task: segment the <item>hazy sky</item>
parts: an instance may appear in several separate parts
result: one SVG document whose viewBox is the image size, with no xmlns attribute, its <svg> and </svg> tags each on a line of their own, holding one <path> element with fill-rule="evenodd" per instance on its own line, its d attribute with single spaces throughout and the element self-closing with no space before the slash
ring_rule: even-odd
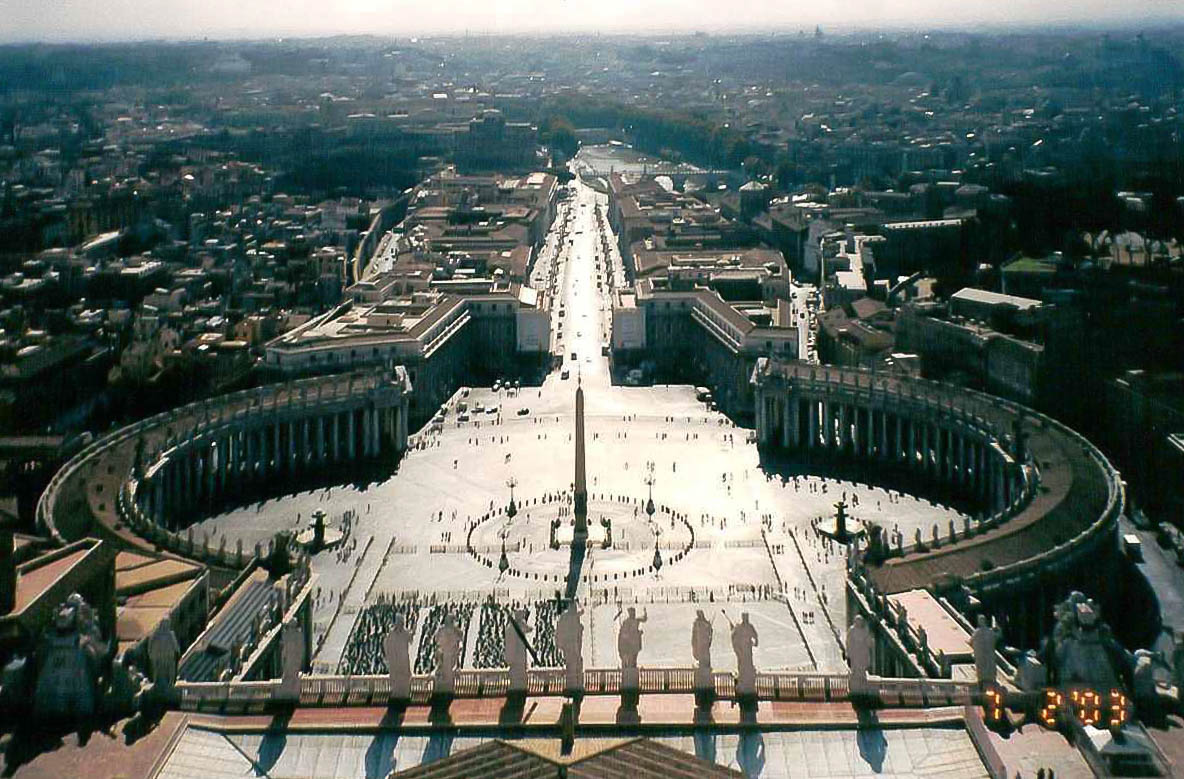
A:
<svg viewBox="0 0 1184 779">
<path fill-rule="evenodd" d="M 835 27 L 918 26 L 968 26 L 1052 22 L 1087 26 L 1184 18 L 1184 4 L 1177 0 L 779 0 L 77 0 L 0 0 L 0 40 L 96 40 L 158 38 L 247 37 L 348 33 L 411 34 L 424 32 L 621 31 L 705 30 L 774 28 L 794 30 L 819 24 Z"/>
</svg>

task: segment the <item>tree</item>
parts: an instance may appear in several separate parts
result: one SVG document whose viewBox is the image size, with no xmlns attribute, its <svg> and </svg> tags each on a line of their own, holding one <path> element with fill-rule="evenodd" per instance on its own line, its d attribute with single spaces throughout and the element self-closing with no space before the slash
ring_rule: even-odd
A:
<svg viewBox="0 0 1184 779">
<path fill-rule="evenodd" d="M 564 116 L 550 115 L 539 126 L 539 141 L 571 159 L 579 149 L 579 141 L 576 136 L 574 127 L 569 119 Z"/>
</svg>

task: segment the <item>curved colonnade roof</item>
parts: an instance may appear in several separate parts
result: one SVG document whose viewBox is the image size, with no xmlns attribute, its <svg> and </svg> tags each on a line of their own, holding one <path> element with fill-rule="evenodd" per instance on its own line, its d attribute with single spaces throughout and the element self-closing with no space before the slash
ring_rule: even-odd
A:
<svg viewBox="0 0 1184 779">
<path fill-rule="evenodd" d="M 70 541 L 90 534 L 120 542 L 123 546 L 154 550 L 156 546 L 122 523 L 116 507 L 116 497 L 132 470 L 138 441 L 142 436 L 147 453 L 163 451 L 170 431 L 175 438 L 193 431 L 205 420 L 229 416 L 250 408 L 265 413 L 299 397 L 303 387 L 309 399 L 315 398 L 318 387 L 324 393 L 365 392 L 380 385 L 383 374 L 379 370 L 344 374 L 336 374 L 242 391 L 183 406 L 119 429 L 94 442 L 65 464 L 46 489 L 38 506 L 38 519 L 56 539 Z M 258 406 L 254 401 L 261 393 L 264 400 Z"/>
<path fill-rule="evenodd" d="M 819 381 L 866 393 L 872 385 L 875 393 L 900 393 L 913 402 L 931 404 L 934 412 L 962 409 L 986 420 L 996 431 L 1010 431 L 1022 415 L 1026 449 L 1037 465 L 1040 478 L 1032 500 L 1010 519 L 979 534 L 924 551 L 914 551 L 868 568 L 868 574 L 881 592 L 894 593 L 930 586 L 947 575 L 964 580 L 1028 562 L 1090 532 L 1123 510 L 1123 488 L 1117 472 L 1100 451 L 1080 435 L 1055 420 L 1014 403 L 979 392 L 930 381 L 869 372 L 864 370 L 762 360 L 755 370 L 754 381 Z"/>
</svg>

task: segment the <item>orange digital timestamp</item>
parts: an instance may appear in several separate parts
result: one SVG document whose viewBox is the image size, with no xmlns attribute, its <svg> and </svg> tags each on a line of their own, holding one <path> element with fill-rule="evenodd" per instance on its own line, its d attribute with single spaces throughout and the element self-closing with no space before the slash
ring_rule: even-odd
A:
<svg viewBox="0 0 1184 779">
<path fill-rule="evenodd" d="M 1061 692 L 1055 689 L 1045 689 L 1043 702 L 1038 712 L 1038 718 L 1042 724 L 1051 729 L 1057 729 L 1060 719 L 1060 713 L 1065 702 L 1065 698 Z"/>
<path fill-rule="evenodd" d="M 1120 690 L 1112 689 L 1109 694 L 1108 708 L 1108 726 L 1115 729 L 1120 728 L 1131 718 L 1131 711 L 1129 701 L 1126 695 Z"/>
<path fill-rule="evenodd" d="M 1082 725 L 1093 726 L 1098 726 L 1102 721 L 1106 703 L 1097 691 L 1090 689 L 1075 689 L 1069 692 L 1069 699 L 1073 715 Z"/>
<path fill-rule="evenodd" d="M 1004 696 L 1002 690 L 996 687 L 990 687 L 985 690 L 984 695 L 983 708 L 984 716 L 988 722 L 995 723 L 999 723 L 1003 721 L 1004 717 Z"/>
</svg>

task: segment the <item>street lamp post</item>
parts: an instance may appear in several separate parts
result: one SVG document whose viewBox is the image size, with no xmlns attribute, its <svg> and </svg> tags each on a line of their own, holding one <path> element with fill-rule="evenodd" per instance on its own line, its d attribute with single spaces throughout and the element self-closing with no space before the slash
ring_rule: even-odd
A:
<svg viewBox="0 0 1184 779">
<path fill-rule="evenodd" d="M 645 508 L 647 514 L 652 521 L 656 508 L 653 499 L 653 486 L 656 480 L 653 471 L 654 469 L 652 464 L 647 464 L 647 470 L 648 472 L 643 480 L 649 489 L 648 498 Z"/>
<path fill-rule="evenodd" d="M 652 527 L 653 523 L 653 517 L 656 511 L 656 507 L 653 500 L 653 486 L 656 481 L 654 474 L 654 464 L 650 463 L 646 465 L 647 473 L 643 480 L 648 488 L 648 496 L 645 510 Z M 652 564 L 655 574 L 661 569 L 663 562 L 660 553 L 659 547 L 660 529 L 655 528 L 655 540 L 654 553 Z"/>
<path fill-rule="evenodd" d="M 512 519 L 516 516 L 517 510 L 514 498 L 514 489 L 518 483 L 516 479 L 512 476 L 506 481 L 506 485 L 510 488 L 510 500 L 506 510 L 507 516 Z"/>
</svg>

